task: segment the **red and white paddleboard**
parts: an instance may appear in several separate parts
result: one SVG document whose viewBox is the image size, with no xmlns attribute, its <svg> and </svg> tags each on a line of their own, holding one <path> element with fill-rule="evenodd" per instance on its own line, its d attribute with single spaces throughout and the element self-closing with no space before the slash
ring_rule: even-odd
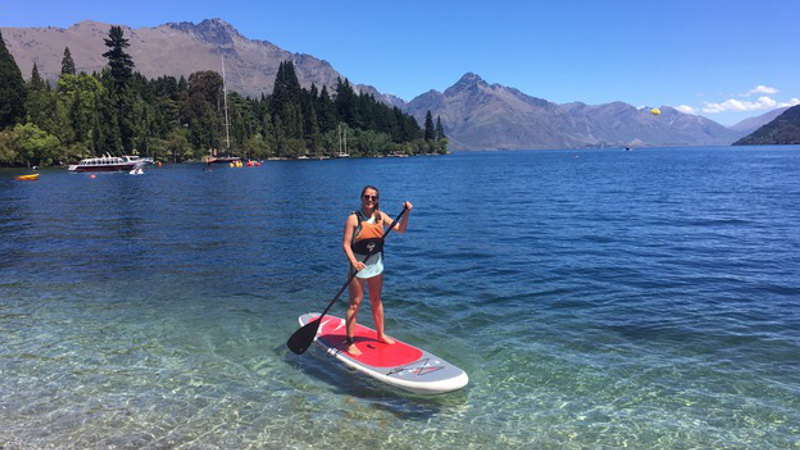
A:
<svg viewBox="0 0 800 450">
<path fill-rule="evenodd" d="M 450 392 L 463 388 L 468 382 L 468 375 L 461 369 L 425 351 L 398 340 L 393 345 L 385 344 L 376 340 L 376 331 L 357 323 L 354 338 L 355 344 L 362 353 L 359 357 L 347 353 L 345 319 L 328 315 L 322 318 L 315 342 L 324 348 L 327 354 L 331 355 L 349 367 L 390 385 L 412 392 L 426 394 L 434 394 Z M 320 313 L 305 313 L 298 318 L 301 327 L 318 318 Z"/>
</svg>

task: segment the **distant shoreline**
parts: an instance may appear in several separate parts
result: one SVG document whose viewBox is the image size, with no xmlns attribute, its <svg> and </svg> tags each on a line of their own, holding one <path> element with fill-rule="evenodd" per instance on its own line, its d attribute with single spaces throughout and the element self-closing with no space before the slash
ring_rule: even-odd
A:
<svg viewBox="0 0 800 450">
<path fill-rule="evenodd" d="M 322 157 L 312 156 L 295 158 L 287 157 L 270 157 L 258 159 L 252 159 L 242 158 L 241 161 L 257 161 L 261 162 L 274 161 L 309 161 L 332 160 L 365 159 L 402 158 L 420 157 L 443 156 L 454 155 L 451 150 L 446 153 L 424 153 L 412 155 L 386 155 L 364 156 L 353 156 L 343 157 L 321 156 Z M 40 168 L 68 168 L 72 163 L 57 164 L 38 166 L 0 166 L 0 169 L 31 169 L 36 170 Z M 163 159 L 155 159 L 156 163 L 160 162 L 166 164 L 201 164 L 208 165 L 207 161 L 193 159 L 179 162 L 178 163 Z M 226 163 L 215 163 L 215 165 L 222 166 L 227 165 Z"/>
</svg>

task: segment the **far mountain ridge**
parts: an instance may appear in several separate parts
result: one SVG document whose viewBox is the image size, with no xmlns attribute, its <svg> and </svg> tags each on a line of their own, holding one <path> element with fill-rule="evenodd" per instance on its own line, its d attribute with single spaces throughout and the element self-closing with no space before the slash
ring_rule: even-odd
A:
<svg viewBox="0 0 800 450">
<path fill-rule="evenodd" d="M 530 96 L 516 89 L 498 84 L 490 84 L 474 73 L 467 73 L 443 92 L 431 90 L 407 103 L 406 110 L 421 121 L 429 109 L 434 116 L 440 116 L 444 127 L 456 149 L 521 149 L 650 146 L 683 146 L 728 145 L 743 135 L 706 118 L 682 113 L 668 106 L 660 106 L 661 114 L 656 116 L 650 113 L 651 107 L 639 108 L 619 101 L 598 105 L 590 105 L 580 102 L 557 104 L 541 98 Z"/>
<path fill-rule="evenodd" d="M 763 114 L 743 120 L 731 126 L 730 128 L 743 133 L 749 134 L 755 131 L 759 128 L 767 124 L 776 118 L 788 109 L 789 109 L 789 105 L 785 107 L 778 108 Z"/>
<path fill-rule="evenodd" d="M 558 104 L 526 94 L 515 88 L 486 82 L 476 73 L 468 72 L 443 92 L 430 90 L 408 102 L 394 95 L 381 93 L 370 85 L 354 85 L 355 89 L 411 114 L 422 124 L 428 110 L 440 117 L 453 149 L 518 149 L 626 146 L 682 146 L 727 145 L 747 134 L 740 130 L 732 130 L 703 117 L 684 114 L 670 107 L 661 106 L 662 114 L 657 117 L 651 115 L 648 108 L 639 109 L 623 102 L 590 105 L 580 102 Z M 250 40 L 221 18 L 203 20 L 197 24 L 189 22 L 173 22 L 153 27 L 132 28 L 121 25 L 130 43 L 129 51 L 136 65 L 135 69 L 150 79 L 166 75 L 179 77 L 203 70 L 221 71 L 221 55 L 225 56 L 226 79 L 230 90 L 253 97 L 271 92 L 280 62 L 291 59 L 302 86 L 309 87 L 312 83 L 332 89 L 338 78 L 345 79 L 329 62 L 307 54 L 287 51 L 265 40 Z M 67 28 L 2 28 L 5 41 L 25 77 L 29 77 L 34 61 L 43 77 L 54 80 L 59 76 L 64 47 L 69 46 L 78 71 L 99 72 L 106 65 L 104 40 L 111 25 L 85 20 Z"/>
<path fill-rule="evenodd" d="M 172 22 L 153 27 L 132 28 L 126 25 L 120 25 L 130 44 L 128 51 L 135 64 L 135 70 L 150 78 L 163 76 L 186 77 L 194 72 L 209 70 L 221 72 L 221 54 L 225 57 L 226 76 L 229 89 L 251 97 L 271 93 L 278 67 L 283 61 L 292 60 L 301 86 L 308 87 L 313 83 L 320 87 L 325 84 L 329 90 L 335 86 L 337 78 L 346 79 L 326 61 L 306 54 L 289 52 L 265 40 L 251 40 L 239 33 L 237 29 L 220 18 L 202 20 L 198 25 L 190 22 Z M 2 28 L 4 39 L 24 76 L 28 79 L 35 61 L 42 77 L 55 81 L 60 73 L 64 48 L 69 47 L 78 71 L 100 72 L 108 62 L 102 55 L 106 50 L 104 42 L 112 25 L 85 19 L 65 29 L 52 27 L 22 28 Z M 371 94 L 384 101 L 380 93 L 372 86 L 353 84 L 355 91 Z"/>
</svg>

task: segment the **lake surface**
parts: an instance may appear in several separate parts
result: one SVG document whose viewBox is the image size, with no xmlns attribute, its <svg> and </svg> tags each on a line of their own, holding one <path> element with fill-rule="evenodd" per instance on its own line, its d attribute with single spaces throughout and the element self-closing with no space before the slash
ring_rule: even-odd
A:
<svg viewBox="0 0 800 450">
<path fill-rule="evenodd" d="M 39 182 L 13 182 L 16 171 L 0 170 L 0 448 L 164 448 L 367 448 L 796 447 L 800 445 L 800 147 L 762 147 L 460 153 L 442 157 L 267 162 L 263 168 L 205 170 L 203 165 L 168 165 L 142 175 L 98 174 L 96 178 L 55 169 L 43 170 Z M 347 214 L 358 207 L 361 188 L 368 183 L 381 188 L 381 209 L 396 216 L 404 199 L 414 203 L 408 233 L 388 237 L 384 297 L 389 334 L 426 349 L 468 371 L 471 384 L 463 391 L 429 398 L 392 391 L 338 367 L 315 347 L 298 357 L 284 347 L 302 312 L 322 310 L 346 279 L 341 235 Z M 372 326 L 367 301 L 359 321 Z M 343 315 L 344 302 L 331 312 Z"/>
</svg>

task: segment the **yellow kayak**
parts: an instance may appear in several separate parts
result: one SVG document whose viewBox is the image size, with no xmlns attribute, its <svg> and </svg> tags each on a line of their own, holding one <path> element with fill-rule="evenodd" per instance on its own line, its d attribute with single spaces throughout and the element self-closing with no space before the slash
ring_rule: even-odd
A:
<svg viewBox="0 0 800 450">
<path fill-rule="evenodd" d="M 39 178 L 39 174 L 37 172 L 36 174 L 24 175 L 16 176 L 15 179 L 19 181 L 33 181 L 38 179 Z"/>
</svg>

